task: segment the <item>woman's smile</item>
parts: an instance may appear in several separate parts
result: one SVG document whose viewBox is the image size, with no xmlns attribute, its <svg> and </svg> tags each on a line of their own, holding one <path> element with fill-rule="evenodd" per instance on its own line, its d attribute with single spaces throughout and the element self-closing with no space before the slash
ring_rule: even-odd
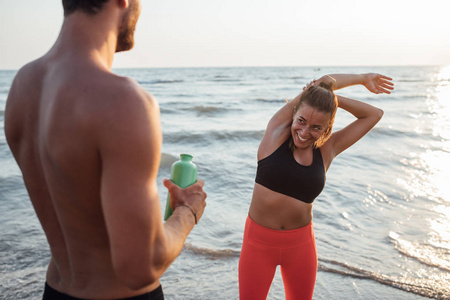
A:
<svg viewBox="0 0 450 300">
<path fill-rule="evenodd" d="M 304 103 L 298 110 L 293 119 L 291 127 L 291 132 L 294 142 L 295 146 L 299 148 L 305 148 L 311 146 L 319 139 L 322 134 L 327 128 L 329 121 L 330 116 L 326 113 L 320 111 Z"/>
</svg>

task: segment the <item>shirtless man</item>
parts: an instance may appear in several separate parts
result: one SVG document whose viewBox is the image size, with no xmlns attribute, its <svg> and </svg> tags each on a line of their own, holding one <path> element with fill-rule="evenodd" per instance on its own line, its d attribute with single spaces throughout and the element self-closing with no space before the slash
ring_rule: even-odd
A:
<svg viewBox="0 0 450 300">
<path fill-rule="evenodd" d="M 117 299 L 140 296 L 146 299 L 163 299 L 159 278 L 179 254 L 187 236 L 202 215 L 206 204 L 202 180 L 186 189 L 180 189 L 169 180 L 163 180 L 171 195 L 173 215 L 163 224 L 156 180 L 159 166 L 162 140 L 159 108 L 156 100 L 134 81 L 111 73 L 114 52 L 132 49 L 134 30 L 140 11 L 140 0 L 93 0 L 89 1 L 63 0 L 65 17 L 59 38 L 47 54 L 23 67 L 14 79 L 7 101 L 5 117 L 5 132 L 9 146 L 21 170 L 30 198 L 47 238 L 52 253 L 47 273 L 44 299 L 62 299 L 63 295 L 87 299 Z"/>
</svg>

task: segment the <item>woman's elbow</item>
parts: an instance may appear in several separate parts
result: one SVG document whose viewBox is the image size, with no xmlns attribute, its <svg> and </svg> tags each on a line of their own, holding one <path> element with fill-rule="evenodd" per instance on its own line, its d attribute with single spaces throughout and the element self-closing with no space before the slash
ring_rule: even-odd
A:
<svg viewBox="0 0 450 300">
<path fill-rule="evenodd" d="M 385 112 L 381 109 L 377 108 L 376 116 L 378 121 L 381 120 L 382 116 L 383 118 L 384 113 Z"/>
<path fill-rule="evenodd" d="M 380 109 L 376 108 L 375 107 L 365 119 L 371 124 L 370 126 L 372 127 L 376 125 L 381 119 L 384 113 L 384 111 Z"/>
</svg>

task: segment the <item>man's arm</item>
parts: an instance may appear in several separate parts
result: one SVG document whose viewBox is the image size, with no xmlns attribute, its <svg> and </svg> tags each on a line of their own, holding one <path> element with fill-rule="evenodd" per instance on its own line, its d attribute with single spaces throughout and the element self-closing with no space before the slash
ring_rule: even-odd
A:
<svg viewBox="0 0 450 300">
<path fill-rule="evenodd" d="M 159 107 L 153 98 L 134 83 L 117 92 L 117 99 L 111 99 L 109 106 L 101 114 L 99 135 L 99 152 L 102 162 L 101 187 L 101 196 L 104 215 L 110 241 L 113 265 L 117 276 L 130 288 L 137 289 L 155 282 L 181 252 L 184 241 L 194 225 L 193 213 L 186 207 L 177 207 L 169 220 L 163 225 L 156 181 L 160 160 L 162 137 L 160 126 Z M 200 182 L 187 189 L 178 191 L 177 197 L 189 202 L 191 207 L 201 214 L 203 212 L 205 195 Z"/>
</svg>

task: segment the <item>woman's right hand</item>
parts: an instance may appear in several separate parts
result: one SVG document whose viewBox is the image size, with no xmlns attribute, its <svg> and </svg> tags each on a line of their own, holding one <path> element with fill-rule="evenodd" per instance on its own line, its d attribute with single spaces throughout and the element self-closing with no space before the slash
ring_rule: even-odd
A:
<svg viewBox="0 0 450 300">
<path fill-rule="evenodd" d="M 394 89 L 392 81 L 392 78 L 380 74 L 374 73 L 367 73 L 369 74 L 365 74 L 364 82 L 362 84 L 371 92 L 377 94 L 383 93 L 390 94 L 390 91 Z"/>
</svg>

